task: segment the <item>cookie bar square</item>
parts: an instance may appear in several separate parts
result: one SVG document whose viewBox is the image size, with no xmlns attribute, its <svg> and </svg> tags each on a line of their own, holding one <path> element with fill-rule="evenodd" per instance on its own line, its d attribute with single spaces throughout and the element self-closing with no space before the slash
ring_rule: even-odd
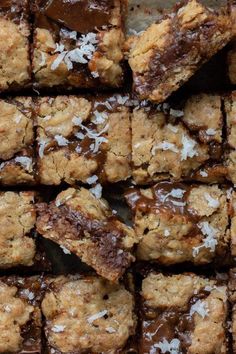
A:
<svg viewBox="0 0 236 354">
<path fill-rule="evenodd" d="M 31 77 L 30 52 L 29 39 L 30 34 L 29 15 L 29 4 L 28 0 L 2 0 L 0 3 L 0 91 L 14 90 L 27 87 L 30 81 Z"/>
<path fill-rule="evenodd" d="M 123 8 L 125 1 L 121 0 L 95 1 L 91 2 L 86 0 L 78 1 L 71 1 L 55 0 L 51 1 L 41 0 L 34 0 L 33 10 L 34 16 L 33 70 L 36 86 L 50 87 L 61 86 L 70 88 L 72 87 L 85 88 L 101 86 L 104 87 L 121 87 L 123 80 L 123 55 L 122 48 L 124 40 L 123 27 Z"/>
<path fill-rule="evenodd" d="M 0 194 L 0 270 L 9 269 L 21 269 L 28 270 L 37 265 L 37 270 L 44 270 L 48 269 L 49 265 L 41 243 L 36 237 L 35 233 L 36 213 L 35 203 L 36 193 L 32 191 L 12 192 L 14 191 L 2 191 Z"/>
<path fill-rule="evenodd" d="M 132 294 L 121 284 L 113 284 L 102 278 L 95 276 L 89 276 L 69 275 L 68 277 L 60 276 L 48 281 L 49 285 L 42 302 L 42 312 L 46 319 L 44 328 L 47 342 L 47 349 L 49 354 L 58 353 L 75 353 L 88 352 L 92 354 L 113 352 L 116 353 L 123 353 L 122 350 L 126 345 L 130 336 L 134 335 L 136 324 L 136 318 L 134 312 L 134 299 Z"/>
<path fill-rule="evenodd" d="M 151 272 L 145 278 L 142 283 L 141 299 L 142 305 L 141 315 L 142 319 L 141 330 L 140 349 L 140 353 L 187 353 L 200 354 L 227 353 L 227 310 L 227 287 L 223 284 L 214 279 L 213 280 L 190 273 L 169 276 L 158 273 Z"/>
<path fill-rule="evenodd" d="M 216 182 L 223 179 L 227 173 L 227 169 L 223 164 L 222 131 L 223 133 L 223 117 L 221 109 L 221 96 L 212 94 L 200 94 L 191 96 L 181 105 L 180 109 L 172 108 L 169 104 L 165 103 L 162 105 L 154 106 L 147 104 L 140 105 L 133 110 L 132 117 L 132 153 L 133 179 L 138 184 L 144 184 L 168 179 L 177 181 L 184 180 L 195 180 L 207 182 Z"/>
<path fill-rule="evenodd" d="M 105 200 L 98 199 L 93 195 L 91 191 L 84 188 L 77 189 L 69 188 L 59 194 L 55 200 L 48 204 L 42 203 L 38 205 L 37 231 L 44 237 L 49 239 L 62 246 L 79 257 L 88 265 L 94 268 L 98 274 L 112 281 L 117 281 L 129 266 L 134 259 L 131 252 L 133 247 L 136 242 L 136 237 L 133 229 L 127 226 L 118 219 L 113 213 Z"/>
<path fill-rule="evenodd" d="M 34 184 L 35 180 L 34 165 L 34 147 L 33 114 L 33 105 L 32 98 L 28 97 L 18 97 L 2 99 L 0 101 L 0 184 L 4 185 L 29 184 Z"/>
<path fill-rule="evenodd" d="M 129 107 L 125 106 L 126 101 L 128 104 L 128 96 L 115 95 L 108 97 L 100 97 L 94 98 L 74 96 L 58 96 L 54 98 L 45 97 L 36 99 L 36 116 L 37 132 L 38 154 L 38 174 L 40 183 L 50 185 L 57 185 L 63 182 L 70 184 L 74 184 L 79 181 L 86 183 L 90 183 L 91 178 L 98 179 L 102 182 L 116 182 L 125 180 L 131 176 L 131 128 Z"/>
<path fill-rule="evenodd" d="M 230 276 L 229 281 L 228 289 L 229 295 L 229 299 L 232 307 L 231 314 L 231 325 L 230 330 L 232 337 L 232 344 L 233 348 L 232 352 L 235 352 L 236 350 L 236 268 L 234 268 L 230 270 L 229 275 Z"/>
<path fill-rule="evenodd" d="M 179 2 L 174 8 L 173 12 L 165 16 L 160 21 L 149 26 L 142 34 L 131 41 L 129 55 L 129 63 L 132 70 L 134 83 L 133 87 L 140 99 L 147 99 L 157 103 L 163 102 L 174 91 L 175 91 L 184 83 L 200 68 L 202 64 L 208 60 L 218 51 L 227 44 L 232 36 L 231 23 L 231 19 L 226 8 L 218 10 L 206 7 L 199 1 L 195 0 Z"/>
<path fill-rule="evenodd" d="M 164 182 L 160 182 L 151 188 L 146 189 L 130 188 L 126 194 L 126 198 L 133 211 L 134 217 L 134 228 L 139 240 L 137 248 L 137 258 L 141 260 L 154 261 L 162 265 L 168 265 L 187 262 L 200 265 L 219 261 L 221 265 L 230 258 L 229 245 L 229 216 L 226 191 L 217 185 L 187 185 L 179 183 Z"/>
<path fill-rule="evenodd" d="M 1 320 L 0 343 L 0 353 L 7 353 L 23 354 L 27 353 L 40 354 L 42 349 L 41 336 L 41 317 L 40 304 L 42 289 L 42 279 L 36 276 L 27 278 L 23 278 L 18 276 L 0 277 L 0 314 Z"/>
<path fill-rule="evenodd" d="M 232 181 L 235 185 L 236 181 L 236 91 L 232 91 L 229 95 L 225 97 L 224 103 L 224 107 L 226 115 L 226 126 L 227 130 L 226 135 L 226 139 L 225 160 L 227 168 L 227 173 L 228 179 Z"/>
</svg>

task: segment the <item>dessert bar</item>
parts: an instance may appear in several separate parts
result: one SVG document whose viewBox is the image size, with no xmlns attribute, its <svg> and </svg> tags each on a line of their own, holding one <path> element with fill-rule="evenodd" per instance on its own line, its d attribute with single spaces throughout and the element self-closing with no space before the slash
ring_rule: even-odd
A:
<svg viewBox="0 0 236 354">
<path fill-rule="evenodd" d="M 145 278 L 142 283 L 141 299 L 142 299 L 141 323 L 140 353 L 190 353 L 194 354 L 219 353 L 228 353 L 227 349 L 228 345 L 227 340 L 227 287 L 222 283 L 214 279 L 210 279 L 192 274 L 167 275 L 151 272 Z"/>
<path fill-rule="evenodd" d="M 28 0 L 1 0 L 0 3 L 0 92 L 2 91 L 23 89 L 28 86 L 31 79 L 30 50 L 29 39 L 30 34 L 29 13 L 29 4 Z"/>
<path fill-rule="evenodd" d="M 112 281 L 117 281 L 134 260 L 134 258 L 131 252 L 134 245 L 137 241 L 133 229 L 127 226 L 117 218 L 108 206 L 105 200 L 96 198 L 91 191 L 84 188 L 77 189 L 69 188 L 58 195 L 56 199 L 48 204 L 42 203 L 38 205 L 38 209 L 37 230 L 42 236 L 51 240 L 62 246 L 66 253 L 71 252 L 75 254 L 79 257 L 88 265 L 94 268 L 98 274 Z"/>
<path fill-rule="evenodd" d="M 33 67 L 34 78 L 37 86 L 49 87 L 62 86 L 64 89 L 74 87 L 82 88 L 111 87 L 118 87 L 122 85 L 123 79 L 123 55 L 122 48 L 124 40 L 123 27 L 123 7 L 126 2 L 122 0 L 86 1 L 88 0 L 76 1 L 71 1 L 55 0 L 51 1 L 41 0 L 34 0 L 32 8 L 34 15 Z"/>
<path fill-rule="evenodd" d="M 33 102 L 31 97 L 12 97 L 11 98 L 1 99 L 0 102 L 0 184 L 5 185 L 34 184 L 35 180 L 34 165 L 34 142 L 33 119 Z"/>
<path fill-rule="evenodd" d="M 226 134 L 227 144 L 225 152 L 226 152 L 225 160 L 226 162 L 228 174 L 228 177 L 235 185 L 236 181 L 236 138 L 235 140 L 236 134 L 236 93 L 234 90 L 231 94 L 226 97 L 224 102 L 224 106 L 226 117 L 226 124 L 227 130 Z"/>
<path fill-rule="evenodd" d="M 0 192 L 0 270 L 12 269 L 33 270 L 31 269 L 37 266 L 37 270 L 48 270 L 50 267 L 41 243 L 36 237 L 34 228 L 36 223 L 35 192 L 29 191 L 22 192 L 4 191 Z"/>
<path fill-rule="evenodd" d="M 165 16 L 160 21 L 149 26 L 143 33 L 132 40 L 130 44 L 129 59 L 129 64 L 132 70 L 133 76 L 133 89 L 141 99 L 148 99 L 157 103 L 163 102 L 172 92 L 177 90 L 184 83 L 200 68 L 202 64 L 208 60 L 217 52 L 226 45 L 232 37 L 231 22 L 230 17 L 226 8 L 215 10 L 205 7 L 200 1 L 194 0 L 180 2 L 175 6 L 173 12 Z"/>
<path fill-rule="evenodd" d="M 33 276 L 35 277 L 23 278 L 18 276 L 0 277 L 0 314 L 1 320 L 0 343 L 0 353 L 24 354 L 29 353 L 36 354 L 40 354 L 42 349 L 41 336 L 41 319 L 40 302 L 42 294 L 42 281 L 41 277 Z"/>
<path fill-rule="evenodd" d="M 137 256 L 138 260 L 155 261 L 163 266 L 185 262 L 189 262 L 195 265 L 200 265 L 214 262 L 219 262 L 221 266 L 225 263 L 229 261 L 230 256 L 229 247 L 230 236 L 229 229 L 229 214 L 227 200 L 227 193 L 224 189 L 217 185 L 189 185 L 178 183 L 164 182 L 160 182 L 148 189 L 131 188 L 127 191 L 126 196 L 128 203 L 132 209 L 134 217 L 134 228 L 139 240 L 137 251 Z"/>
<path fill-rule="evenodd" d="M 106 280 L 96 276 L 69 276 L 57 277 L 49 281 L 49 286 L 42 302 L 42 310 L 46 320 L 45 331 L 47 342 L 47 349 L 49 354 L 76 353 L 88 352 L 92 354 L 99 353 L 126 353 L 129 351 L 122 350 L 126 345 L 129 338 L 135 333 L 136 319 L 134 312 L 134 300 L 132 295 L 122 284 L 112 284 Z"/>
<path fill-rule="evenodd" d="M 227 169 L 223 164 L 223 147 L 222 143 L 223 127 L 223 117 L 221 107 L 222 104 L 220 96 L 215 94 L 199 94 L 191 96 L 177 109 L 166 103 L 157 106 L 144 103 L 133 110 L 132 117 L 132 173 L 135 183 L 140 184 L 144 184 L 168 179 L 177 181 L 180 180 L 196 180 L 206 182 L 217 182 L 223 180 L 227 174 Z"/>
<path fill-rule="evenodd" d="M 128 101 L 128 96 L 115 95 L 107 97 L 105 96 L 91 97 L 69 96 L 45 97 L 36 99 L 36 105 L 35 109 L 37 130 L 38 158 L 38 175 L 41 184 L 53 185 L 57 185 L 64 181 L 70 184 L 74 184 L 79 181 L 85 183 L 90 183 L 91 179 L 98 180 L 104 182 L 117 182 L 129 178 L 131 174 L 131 168 L 130 164 L 131 156 L 131 128 L 129 107 L 124 106 Z"/>
</svg>

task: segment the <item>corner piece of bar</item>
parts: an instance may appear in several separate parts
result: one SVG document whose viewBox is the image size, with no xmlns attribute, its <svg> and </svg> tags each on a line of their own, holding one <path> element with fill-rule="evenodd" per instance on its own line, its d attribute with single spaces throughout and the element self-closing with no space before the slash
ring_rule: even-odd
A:
<svg viewBox="0 0 236 354">
<path fill-rule="evenodd" d="M 41 333 L 41 329 L 42 325 L 41 320 L 41 313 L 40 306 L 43 290 L 43 282 L 42 277 L 36 276 L 28 277 L 12 276 L 0 277 L 0 314 L 1 320 L 0 343 L 0 353 L 24 354 L 29 353 L 39 354 L 42 352 Z"/>
<path fill-rule="evenodd" d="M 29 12 L 29 0 L 1 0 L 0 3 L 0 92 L 5 91 L 14 91 L 19 89 L 23 89 L 29 86 L 31 75 L 30 52 L 30 43 L 29 39 L 30 35 Z"/>
<path fill-rule="evenodd" d="M 194 0 L 177 3 L 172 13 L 163 17 L 163 19 L 147 28 L 141 35 L 134 38 L 130 45 L 129 58 L 129 63 L 133 73 L 134 86 L 134 90 L 141 99 L 147 99 L 157 103 L 162 102 L 188 80 L 203 64 L 228 43 L 232 36 L 232 27 L 231 18 L 227 8 L 216 10 L 205 7 L 200 1 Z"/>
<path fill-rule="evenodd" d="M 71 188 L 62 192 L 57 196 L 56 200 L 48 204 L 39 204 L 38 209 L 39 216 L 37 220 L 37 231 L 44 237 L 54 241 L 79 257 L 87 264 L 95 269 L 97 273 L 112 281 L 117 281 L 123 274 L 130 265 L 134 258 L 131 252 L 133 247 L 136 242 L 136 237 L 134 231 L 119 220 L 109 208 L 105 200 L 95 198 L 91 192 L 85 188 L 75 189 Z"/>
<path fill-rule="evenodd" d="M 127 347 L 130 337 L 135 334 L 136 322 L 136 318 L 134 310 L 134 298 L 131 292 L 122 284 L 113 284 L 103 278 L 96 276 L 69 275 L 52 278 L 48 280 L 48 287 L 42 302 L 42 311 L 45 318 L 45 329 L 47 353 L 54 354 L 80 353 L 87 352 L 92 354 L 99 353 L 127 353 L 129 348 Z"/>
<path fill-rule="evenodd" d="M 126 198 L 133 211 L 134 219 L 134 229 L 139 239 L 137 250 L 137 259 L 141 260 L 152 261 L 165 266 L 181 263 L 190 263 L 196 265 L 201 265 L 211 263 L 223 265 L 230 263 L 231 258 L 229 249 L 230 244 L 229 215 L 226 190 L 217 185 L 192 185 L 179 183 L 161 182 L 148 189 L 130 188 L 126 194 Z"/>
<path fill-rule="evenodd" d="M 142 283 L 141 300 L 141 336 L 139 346 L 141 353 L 192 353 L 196 354 L 217 353 L 228 353 L 227 326 L 227 315 L 228 311 L 227 300 L 227 287 L 223 282 L 216 279 L 210 279 L 190 273 L 173 275 L 165 275 L 161 273 L 150 272 L 145 278 Z"/>
<path fill-rule="evenodd" d="M 122 48 L 124 40 L 123 25 L 123 7 L 126 1 L 120 0 L 106 0 L 100 1 L 96 0 L 90 1 L 86 0 L 74 1 L 52 0 L 54 1 L 38 0 L 34 0 L 32 8 L 34 15 L 33 62 L 33 69 L 35 80 L 35 85 L 42 87 L 58 87 L 69 88 L 73 87 L 82 88 L 111 87 L 118 87 L 122 86 L 124 73 L 123 62 L 124 61 Z"/>
</svg>

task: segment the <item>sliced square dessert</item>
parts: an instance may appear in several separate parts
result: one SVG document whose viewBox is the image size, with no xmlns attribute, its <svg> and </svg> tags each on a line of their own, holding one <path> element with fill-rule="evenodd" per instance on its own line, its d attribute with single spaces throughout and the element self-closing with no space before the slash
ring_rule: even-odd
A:
<svg viewBox="0 0 236 354">
<path fill-rule="evenodd" d="M 0 338 L 0 353 L 24 354 L 29 353 L 39 354 L 42 352 L 41 333 L 41 317 L 40 304 L 42 288 L 42 279 L 36 276 L 27 278 L 23 278 L 18 276 L 0 277 L 0 321 L 1 325 Z"/>
<path fill-rule="evenodd" d="M 223 164 L 223 149 L 222 145 L 223 117 L 221 109 L 221 98 L 219 95 L 207 94 L 200 94 L 189 97 L 185 103 L 181 104 L 181 109 L 172 108 L 169 104 L 165 103 L 162 105 L 154 106 L 147 104 L 140 105 L 133 110 L 132 119 L 132 162 L 133 170 L 132 172 L 134 180 L 137 184 L 146 184 L 152 182 L 169 179 L 177 181 L 180 180 L 195 180 L 207 182 L 216 182 L 222 180 L 227 173 L 227 169 Z"/>
<path fill-rule="evenodd" d="M 35 180 L 34 165 L 34 142 L 33 119 L 33 105 L 32 98 L 28 97 L 14 97 L 16 98 L 2 99 L 0 101 L 0 184 L 7 185 L 26 184 L 34 184 Z"/>
<path fill-rule="evenodd" d="M 35 205 L 35 199 L 36 195 L 35 192 L 29 191 L 22 192 L 2 191 L 0 194 L 0 269 L 20 268 L 24 267 L 25 270 L 30 269 L 37 265 L 37 270 L 46 270 L 49 265 L 43 251 L 43 248 L 35 236 L 36 210 Z"/>
<path fill-rule="evenodd" d="M 204 6 L 200 1 L 193 0 L 177 3 L 172 12 L 164 17 L 160 21 L 149 26 L 140 36 L 136 36 L 130 44 L 129 59 L 129 63 L 132 70 L 134 83 L 133 87 L 140 99 L 147 99 L 157 103 L 163 102 L 171 93 L 175 91 L 193 75 L 201 66 L 205 62 L 228 43 L 232 36 L 231 23 L 231 19 L 226 7 L 218 10 Z"/>
<path fill-rule="evenodd" d="M 117 281 L 123 274 L 130 265 L 134 258 L 131 252 L 134 245 L 137 241 L 133 229 L 127 226 L 117 218 L 108 206 L 106 201 L 95 197 L 92 192 L 84 188 L 77 189 L 69 188 L 58 195 L 56 199 L 48 204 L 42 203 L 38 205 L 37 231 L 44 237 L 54 241 L 79 257 L 88 265 L 94 268 L 98 274 L 112 281 Z"/>
<path fill-rule="evenodd" d="M 225 160 L 227 168 L 227 173 L 228 179 L 234 183 L 235 185 L 236 181 L 236 91 L 232 91 L 229 95 L 225 97 L 225 101 L 224 102 L 225 106 L 224 107 L 226 115 L 226 126 L 227 130 L 226 135 L 226 139 Z"/>
<path fill-rule="evenodd" d="M 31 78 L 30 51 L 29 40 L 30 33 L 29 14 L 29 0 L 1 0 L 0 3 L 0 91 L 10 91 L 18 89 L 23 89 L 28 86 Z"/>
<path fill-rule="evenodd" d="M 121 284 L 112 284 L 106 280 L 96 276 L 69 276 L 57 277 L 49 281 L 49 285 L 42 302 L 42 310 L 46 320 L 45 329 L 44 327 L 47 343 L 47 349 L 49 354 L 55 353 L 60 354 L 78 353 L 87 352 L 92 354 L 99 353 L 124 353 L 128 351 L 127 345 L 130 337 L 135 334 L 136 320 L 134 312 L 134 299 L 132 294 Z"/>
<path fill-rule="evenodd" d="M 142 283 L 141 300 L 142 304 L 141 317 L 141 337 L 139 347 L 141 353 L 180 353 L 203 354 L 228 353 L 227 336 L 227 287 L 214 279 L 213 280 L 190 273 L 170 276 L 151 272 L 145 278 Z"/>
<path fill-rule="evenodd" d="M 137 249 L 137 258 L 141 260 L 154 261 L 163 265 L 168 265 L 186 262 L 192 263 L 196 265 L 206 264 L 212 262 L 220 262 L 221 265 L 229 259 L 229 216 L 226 192 L 225 190 L 216 185 L 189 185 L 177 183 L 161 182 L 150 188 L 146 189 L 130 188 L 126 194 L 126 198 L 133 211 L 134 217 L 134 229 L 139 239 L 139 243 Z"/>
<path fill-rule="evenodd" d="M 122 49 L 124 40 L 123 27 L 123 7 L 125 3 L 123 0 L 91 1 L 84 0 L 80 1 L 71 1 L 55 0 L 51 1 L 43 0 L 34 0 L 33 4 L 34 20 L 33 63 L 33 69 L 36 85 L 46 87 L 62 86 L 67 88 L 76 87 L 80 88 L 87 87 L 118 87 L 122 85 L 123 79 L 123 54 Z"/>
<path fill-rule="evenodd" d="M 234 353 L 236 350 L 236 268 L 234 268 L 230 270 L 229 274 L 230 276 L 228 289 L 229 293 L 229 299 L 232 307 L 231 312 L 231 323 L 230 330 L 232 337 L 232 352 Z"/>
<path fill-rule="evenodd" d="M 128 104 L 128 96 L 115 95 L 92 98 L 93 97 L 65 96 L 58 96 L 54 98 L 46 97 L 36 99 L 36 106 L 37 141 L 38 145 L 38 174 L 40 183 L 50 185 L 57 185 L 63 182 L 70 184 L 74 184 L 79 181 L 90 184 L 92 179 L 104 182 L 116 182 L 125 180 L 131 176 L 131 168 L 130 164 L 131 156 L 131 128 L 129 107 L 125 106 L 126 101 Z"/>
</svg>

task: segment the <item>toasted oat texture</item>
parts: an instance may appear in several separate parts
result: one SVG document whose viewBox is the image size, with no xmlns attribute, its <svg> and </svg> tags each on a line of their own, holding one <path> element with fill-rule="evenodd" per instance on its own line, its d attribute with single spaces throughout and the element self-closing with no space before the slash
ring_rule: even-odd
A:
<svg viewBox="0 0 236 354">
<path fill-rule="evenodd" d="M 124 347 L 129 337 L 134 334 L 136 323 L 134 312 L 134 299 L 130 292 L 125 289 L 123 285 L 115 285 L 102 278 L 92 276 L 80 278 L 79 276 L 71 276 L 65 277 L 61 276 L 52 280 L 49 290 L 46 293 L 42 303 L 42 309 L 43 313 L 46 318 L 46 324 L 45 331 L 48 345 L 52 353 L 52 348 L 60 352 L 67 353 L 75 352 L 76 353 L 87 351 L 90 353 L 110 353 Z"/>
<path fill-rule="evenodd" d="M 223 47 L 225 46 L 232 36 L 231 23 L 231 19 L 225 9 L 218 13 L 206 7 L 196 0 L 182 2 L 176 6 L 174 12 L 166 16 L 159 22 L 151 25 L 137 38 L 133 40 L 129 54 L 129 63 L 133 73 L 134 85 L 134 91 L 138 94 L 141 99 L 148 99 L 157 103 L 163 102 L 173 91 L 175 91 L 195 73 L 199 67 Z"/>
<path fill-rule="evenodd" d="M 228 209 L 227 205 L 226 192 L 215 185 L 210 186 L 206 185 L 191 186 L 187 185 L 167 182 L 160 182 L 152 188 L 144 190 L 135 188 L 127 192 L 126 197 L 129 204 L 132 207 L 134 215 L 134 227 L 137 235 L 140 240 L 137 249 L 137 258 L 141 260 L 153 260 L 160 264 L 165 265 L 175 264 L 185 262 L 190 262 L 196 265 L 205 264 L 214 261 L 226 262 L 229 251 Z"/>
<path fill-rule="evenodd" d="M 236 193 L 231 187 L 227 192 L 230 204 L 230 211 L 231 215 L 230 219 L 231 223 L 230 233 L 231 249 L 231 253 L 233 257 L 236 257 Z"/>
<path fill-rule="evenodd" d="M 222 133 L 223 121 L 221 109 L 221 99 L 219 95 L 201 94 L 190 97 L 181 110 L 170 108 L 164 110 L 159 108 L 148 105 L 146 107 L 135 109 L 132 115 L 132 154 L 133 178 L 137 184 L 146 184 L 151 182 L 169 179 L 174 180 L 198 180 L 208 182 L 216 182 L 224 176 L 226 168 L 223 166 L 222 157 Z"/>
<path fill-rule="evenodd" d="M 236 115 L 236 93 L 234 90 L 230 95 L 226 97 L 224 101 L 225 107 L 226 116 L 227 136 L 227 140 L 228 150 L 226 154 L 226 164 L 228 175 L 228 179 L 230 179 L 235 185 L 236 181 L 236 168 L 235 170 L 236 162 L 236 119 L 235 121 Z"/>
<path fill-rule="evenodd" d="M 35 253 L 35 242 L 29 235 L 35 224 L 36 218 L 36 212 L 33 204 L 34 202 L 34 192 L 1 192 L 0 195 L 0 268 L 8 268 L 21 265 L 28 266 L 33 264 Z"/>
<path fill-rule="evenodd" d="M 34 173 L 33 169 L 34 165 L 33 154 L 33 144 L 34 138 L 32 112 L 32 98 L 28 97 L 16 97 L 9 99 L 4 99 L 0 100 L 0 162 L 1 160 L 0 169 L 0 183 L 6 185 L 10 185 L 27 183 L 31 184 L 34 183 Z"/>
<path fill-rule="evenodd" d="M 232 334 L 233 346 L 233 352 L 235 352 L 236 350 L 236 268 L 234 268 L 229 271 L 230 279 L 228 286 L 229 295 L 229 299 L 231 303 L 232 309 L 231 321 L 231 325 L 230 330 Z"/>
<path fill-rule="evenodd" d="M 30 35 L 28 19 L 28 0 L 16 1 L 11 0 L 9 1 L 2 1 L 0 4 L 0 91 L 4 91 L 9 89 L 13 89 L 23 87 L 29 82 L 30 78 L 29 41 L 29 33 Z"/>
<path fill-rule="evenodd" d="M 177 354 L 184 352 L 194 354 L 223 354 L 227 352 L 226 324 L 227 310 L 227 290 L 226 286 L 219 284 L 215 280 L 211 280 L 197 276 L 193 274 L 186 274 L 167 276 L 160 274 L 151 273 L 143 280 L 142 289 L 142 306 L 143 310 L 142 327 L 142 332 L 140 344 L 140 348 L 141 352 L 150 353 L 158 348 L 163 348 L 162 353 L 165 347 L 175 349 Z"/>
<path fill-rule="evenodd" d="M 69 87 L 95 87 L 99 86 L 112 87 L 120 87 L 123 81 L 123 54 L 122 49 L 124 41 L 122 11 L 122 5 L 124 2 L 119 0 L 109 1 L 95 1 L 92 7 L 88 7 L 88 3 L 83 0 L 83 4 L 54 0 L 48 5 L 47 0 L 34 0 L 34 11 L 35 15 L 34 34 L 33 70 L 36 81 L 39 86 L 50 87 L 61 85 Z M 77 16 L 77 21 L 72 17 Z"/>
<path fill-rule="evenodd" d="M 37 222 L 37 230 L 43 237 L 48 238 L 64 247 L 81 258 L 82 261 L 93 267 L 102 276 L 112 281 L 117 281 L 123 274 L 134 259 L 130 252 L 133 246 L 137 241 L 133 230 L 118 220 L 109 208 L 105 200 L 95 198 L 92 193 L 84 188 L 77 189 L 69 188 L 58 195 L 55 201 L 48 204 L 40 204 L 38 208 L 39 212 L 39 216 Z"/>
<path fill-rule="evenodd" d="M 95 99 L 72 96 L 58 96 L 55 98 L 46 97 L 37 99 L 36 104 L 36 116 L 38 151 L 38 171 L 40 183 L 50 185 L 57 185 L 64 181 L 69 184 L 73 184 L 78 181 L 86 183 L 88 179 L 94 175 L 102 181 L 112 183 L 127 179 L 131 174 L 131 168 L 130 164 L 131 156 L 131 133 L 129 108 L 123 105 L 118 103 L 119 99 L 129 99 L 125 96 L 115 95 L 113 96 Z"/>
</svg>

